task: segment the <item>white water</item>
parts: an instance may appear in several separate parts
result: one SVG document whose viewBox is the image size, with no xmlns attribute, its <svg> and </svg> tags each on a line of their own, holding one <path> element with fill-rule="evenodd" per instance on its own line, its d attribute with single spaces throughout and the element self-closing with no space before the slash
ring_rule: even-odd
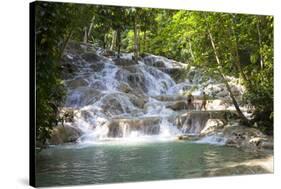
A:
<svg viewBox="0 0 281 189">
<path fill-rule="evenodd" d="M 181 112 L 167 108 L 167 102 L 163 101 L 157 100 L 157 96 L 176 96 L 185 94 L 187 91 L 191 91 L 193 95 L 200 96 L 203 90 L 214 82 L 210 79 L 202 80 L 202 74 L 193 68 L 192 70 L 191 79 L 178 83 L 173 80 L 170 75 L 163 72 L 156 63 L 167 69 L 176 68 L 184 69 L 183 64 L 158 56 L 147 56 L 136 64 L 128 66 L 117 66 L 112 59 L 104 57 L 97 62 L 88 62 L 83 60 L 78 63 L 73 60 L 73 55 L 67 54 L 69 61 L 78 67 L 78 71 L 75 73 L 75 77 L 67 81 L 72 81 L 78 78 L 86 82 L 86 86 L 66 86 L 69 88 L 66 106 L 75 108 L 77 112 L 74 118 L 73 126 L 77 127 L 84 133 L 77 141 L 83 143 L 95 143 L 105 141 L 143 141 L 166 140 L 174 140 L 178 135 L 199 133 L 201 128 L 200 125 L 193 124 L 197 128 L 190 128 L 191 133 L 186 133 L 184 129 L 178 129 L 172 120 L 168 118 L 175 116 Z M 119 130 L 114 132 L 114 126 L 109 124 L 118 117 L 127 120 L 123 125 L 116 126 Z M 198 142 L 216 143 L 213 141 L 223 141 L 213 137 L 207 137 Z M 90 65 L 100 63 L 103 67 L 99 70 L 93 70 Z M 121 58 L 132 59 L 132 54 L 122 54 Z M 156 127 L 152 133 L 147 131 L 147 127 Z M 211 108 L 218 109 L 223 106 L 214 104 Z M 117 133 L 117 137 L 108 136 L 110 132 Z M 151 117 L 157 118 L 161 121 L 154 123 Z M 127 93 L 122 87 L 128 89 Z M 139 120 L 134 122 L 134 118 Z"/>
</svg>

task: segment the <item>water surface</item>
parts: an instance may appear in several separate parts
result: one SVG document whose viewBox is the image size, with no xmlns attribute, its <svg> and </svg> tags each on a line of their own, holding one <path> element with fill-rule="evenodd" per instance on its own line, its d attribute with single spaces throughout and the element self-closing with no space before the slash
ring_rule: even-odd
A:
<svg viewBox="0 0 281 189">
<path fill-rule="evenodd" d="M 137 143 L 107 142 L 98 144 L 84 145 L 70 145 L 58 146 L 41 151 L 36 158 L 36 182 L 37 186 L 70 185 L 84 184 L 107 183 L 122 182 L 143 181 L 167 179 L 191 178 L 205 176 L 230 175 L 245 174 L 262 173 L 269 172 L 259 167 L 251 167 L 243 165 L 243 162 L 269 157 L 267 154 L 261 153 L 246 152 L 235 148 L 205 144 L 195 144 L 184 141 L 174 142 L 147 142 Z"/>
</svg>

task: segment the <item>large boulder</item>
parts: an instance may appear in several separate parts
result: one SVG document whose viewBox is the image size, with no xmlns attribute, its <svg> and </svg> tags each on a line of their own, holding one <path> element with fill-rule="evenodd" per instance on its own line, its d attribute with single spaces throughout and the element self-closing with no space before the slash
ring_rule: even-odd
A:
<svg viewBox="0 0 281 189">
<path fill-rule="evenodd" d="M 65 143 L 74 142 L 81 136 L 82 132 L 76 127 L 69 126 L 65 125 L 66 126 L 59 125 L 61 126 L 54 127 L 54 128 L 52 131 L 50 139 L 48 141 L 49 144 L 52 145 L 56 145 Z"/>
<path fill-rule="evenodd" d="M 208 121 L 206 123 L 205 127 L 201 130 L 200 135 L 206 135 L 213 134 L 218 132 L 226 125 L 226 121 L 221 119 L 208 119 Z"/>
</svg>

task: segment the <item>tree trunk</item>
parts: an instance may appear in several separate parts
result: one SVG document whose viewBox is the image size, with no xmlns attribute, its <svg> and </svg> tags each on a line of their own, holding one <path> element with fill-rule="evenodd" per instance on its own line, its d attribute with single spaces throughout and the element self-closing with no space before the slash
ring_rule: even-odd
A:
<svg viewBox="0 0 281 189">
<path fill-rule="evenodd" d="M 87 34 L 87 38 L 89 39 L 91 34 L 94 22 L 95 16 L 93 16 L 91 20 L 91 21 Z"/>
<path fill-rule="evenodd" d="M 235 58 L 234 63 L 236 67 L 239 72 L 240 75 L 244 81 L 248 83 L 250 88 L 251 88 L 251 83 L 249 79 L 245 74 L 241 66 L 241 64 L 239 54 L 238 47 L 238 43 L 235 30 L 234 27 L 234 21 L 233 19 L 235 18 L 232 18 L 231 23 L 231 31 L 233 33 L 229 35 L 234 37 L 233 53 L 234 57 Z"/>
<path fill-rule="evenodd" d="M 134 56 L 135 60 L 137 60 L 139 56 L 139 48 L 138 44 L 139 46 L 138 32 L 137 17 L 135 14 L 134 21 Z"/>
<path fill-rule="evenodd" d="M 120 58 L 120 54 L 121 44 L 121 29 L 119 28 L 118 27 L 117 32 L 116 36 L 117 34 L 116 43 L 117 50 L 118 52 L 117 57 Z"/>
<path fill-rule="evenodd" d="M 60 59 L 61 59 L 63 55 L 63 53 L 71 37 L 73 33 L 73 28 L 71 28 L 67 36 L 66 35 L 66 39 L 64 41 L 62 48 L 60 52 L 60 57 L 59 55 Z"/>
<path fill-rule="evenodd" d="M 87 31 L 87 27 L 84 27 L 83 32 L 84 30 L 84 34 L 83 41 L 85 43 L 87 43 L 88 39 Z"/>
<path fill-rule="evenodd" d="M 262 37 L 260 31 L 259 19 L 257 22 L 256 28 L 257 27 L 258 36 L 259 46 L 260 61 L 261 70 L 262 68 L 263 70 L 263 67 L 264 63 L 262 62 L 264 62 L 263 59 L 261 47 L 262 47 Z"/>
<path fill-rule="evenodd" d="M 116 48 L 116 44 L 117 32 L 114 30 L 113 29 L 112 36 L 112 40 L 110 50 L 115 50 Z"/>
<path fill-rule="evenodd" d="M 249 121 L 245 116 L 240 109 L 238 104 L 233 94 L 226 78 L 225 79 L 225 75 L 223 73 L 221 63 L 219 58 L 218 55 L 214 41 L 214 40 L 211 33 L 209 29 L 208 28 L 208 32 L 209 38 L 211 42 L 214 53 L 218 66 L 218 70 L 226 86 L 232 100 L 236 110 L 239 116 L 247 123 L 249 123 Z"/>
<path fill-rule="evenodd" d="M 144 30 L 143 43 L 143 53 L 147 52 L 146 51 L 146 29 Z"/>
<path fill-rule="evenodd" d="M 193 53 L 192 46 L 190 39 L 188 37 L 188 41 L 190 52 L 193 62 L 195 62 L 195 57 Z"/>
</svg>

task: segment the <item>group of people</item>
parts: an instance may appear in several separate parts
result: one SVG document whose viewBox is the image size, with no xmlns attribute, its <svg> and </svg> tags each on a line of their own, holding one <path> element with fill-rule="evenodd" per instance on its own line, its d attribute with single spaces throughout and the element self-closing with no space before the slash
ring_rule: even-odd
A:
<svg viewBox="0 0 281 189">
<path fill-rule="evenodd" d="M 192 94 L 190 92 L 187 97 L 187 108 L 188 110 L 192 110 L 195 109 L 194 102 L 194 98 Z M 200 105 L 200 109 L 201 111 L 204 107 L 205 112 L 207 109 L 206 107 L 207 103 L 207 96 L 205 92 L 203 92 L 203 96 L 201 106 Z"/>
</svg>

